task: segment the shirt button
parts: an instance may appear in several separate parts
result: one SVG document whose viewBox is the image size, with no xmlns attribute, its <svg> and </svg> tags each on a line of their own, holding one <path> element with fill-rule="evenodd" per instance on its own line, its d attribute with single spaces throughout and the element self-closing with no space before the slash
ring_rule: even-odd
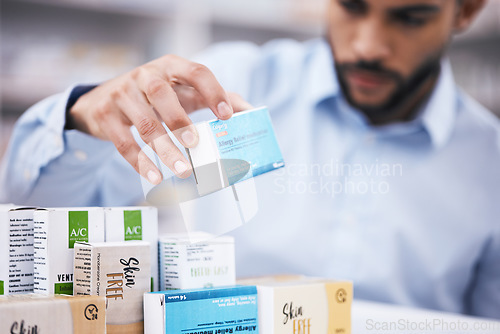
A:
<svg viewBox="0 0 500 334">
<path fill-rule="evenodd" d="M 76 159 L 82 162 L 86 161 L 88 157 L 87 153 L 81 150 L 77 150 L 74 153 L 74 157 L 75 155 Z"/>
<path fill-rule="evenodd" d="M 31 176 L 31 173 L 29 169 L 25 169 L 23 175 L 25 180 L 30 180 Z"/>
<path fill-rule="evenodd" d="M 53 137 L 55 146 L 58 148 L 60 148 L 64 145 L 63 144 L 61 137 L 58 135 L 54 135 Z"/>
</svg>

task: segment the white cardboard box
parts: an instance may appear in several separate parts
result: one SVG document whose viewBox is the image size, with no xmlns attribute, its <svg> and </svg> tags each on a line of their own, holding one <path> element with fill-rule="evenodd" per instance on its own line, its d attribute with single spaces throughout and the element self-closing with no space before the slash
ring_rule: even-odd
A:
<svg viewBox="0 0 500 334">
<path fill-rule="evenodd" d="M 160 236 L 160 286 L 161 290 L 175 289 L 191 289 L 213 287 L 227 286 L 235 284 L 235 265 L 234 238 L 227 236 L 209 238 L 205 233 L 195 233 L 193 234 L 176 234 Z"/>
<path fill-rule="evenodd" d="M 152 291 L 158 291 L 159 287 L 158 258 L 158 210 L 154 207 L 114 207 L 112 208 L 105 208 L 106 236 L 106 242 L 112 242 L 138 240 L 148 241 L 150 243 L 152 282 Z"/>
<path fill-rule="evenodd" d="M 73 294 L 73 259 L 74 255 L 73 248 L 75 242 L 104 242 L 105 235 L 104 212 L 102 208 L 53 208 L 51 209 L 39 209 L 34 212 L 34 245 L 35 251 L 34 274 L 34 292 L 44 294 Z"/>
<path fill-rule="evenodd" d="M 42 334 L 46 333 L 55 334 L 105 334 L 105 298 L 93 296 L 78 297 L 66 296 L 48 296 L 36 294 L 0 296 L 0 333 L 31 334 Z"/>
<path fill-rule="evenodd" d="M 148 242 L 142 241 L 132 241 L 128 242 L 84 243 L 76 243 L 74 267 L 75 281 L 74 289 L 75 295 L 94 295 L 106 297 L 106 326 L 108 334 L 118 333 L 142 334 L 144 330 L 143 294 L 150 291 L 151 266 L 150 261 L 150 247 Z"/>
<path fill-rule="evenodd" d="M 353 292 L 351 282 L 345 281 L 338 281 L 300 276 L 271 276 L 251 279 L 239 280 L 238 284 L 256 285 L 258 293 L 259 317 L 259 329 L 261 334 L 287 334 L 291 333 L 304 334 L 323 334 L 328 333 L 351 334 L 351 308 Z"/>
<path fill-rule="evenodd" d="M 33 232 L 33 216 L 34 208 L 17 208 L 12 205 L 0 205 L 0 295 L 7 294 L 23 294 L 33 292 L 33 270 L 34 250 L 33 243 L 34 239 Z"/>
</svg>

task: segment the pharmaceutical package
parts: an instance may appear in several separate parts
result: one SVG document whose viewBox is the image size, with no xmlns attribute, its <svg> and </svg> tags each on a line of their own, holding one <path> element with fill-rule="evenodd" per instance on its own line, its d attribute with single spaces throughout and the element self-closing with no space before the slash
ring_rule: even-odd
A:
<svg viewBox="0 0 500 334">
<path fill-rule="evenodd" d="M 150 244 L 151 262 L 151 291 L 159 291 L 158 254 L 158 210 L 154 207 L 114 207 L 112 208 L 105 208 L 106 235 L 105 242 L 110 242 L 138 240 L 148 241 Z"/>
<path fill-rule="evenodd" d="M 33 293 L 34 278 L 33 276 L 34 268 L 33 264 L 34 258 L 34 253 L 33 216 L 34 208 L 17 208 L 12 205 L 0 205 L 0 295 Z"/>
<path fill-rule="evenodd" d="M 85 243 L 75 243 L 75 250 L 74 272 L 75 278 L 74 295 L 93 295 L 106 297 L 106 326 L 108 334 L 135 333 L 142 334 L 144 330 L 143 301 L 143 294 L 150 291 L 151 266 L 150 259 L 150 246 L 148 242 L 142 241 L 131 241 L 127 242 Z"/>
<path fill-rule="evenodd" d="M 144 294 L 145 334 L 175 334 L 179 333 L 190 334 L 258 333 L 259 327 L 258 321 L 257 292 L 255 286 L 234 286 L 218 288 L 187 290 L 175 290 Z"/>
<path fill-rule="evenodd" d="M 100 208 L 53 208 L 51 209 L 39 209 L 34 212 L 34 246 L 35 250 L 34 271 L 34 292 L 45 294 L 73 294 L 73 271 L 74 243 L 79 241 L 84 242 L 103 242 L 105 237 L 104 210 Z"/>
<path fill-rule="evenodd" d="M 160 274 L 161 278 L 160 285 L 162 290 L 175 289 L 191 289 L 207 287 L 215 287 L 235 284 L 235 265 L 234 238 L 227 236 L 215 237 L 199 232 L 198 233 L 182 234 L 174 234 L 161 236 L 159 244 L 160 250 Z"/>
<path fill-rule="evenodd" d="M 351 333 L 351 306 L 353 293 L 351 281 L 336 281 L 298 276 L 272 276 L 238 281 L 239 284 L 257 285 L 259 309 L 259 328 L 261 334 L 287 334 L 291 333 L 300 334 Z"/>
<path fill-rule="evenodd" d="M 105 334 L 105 298 L 94 296 L 77 297 L 67 296 L 48 296 L 36 294 L 26 294 L 22 295 L 0 296 L 0 333 L 25 334 L 42 334 L 46 333 L 55 334 Z"/>
<path fill-rule="evenodd" d="M 263 107 L 234 114 L 229 120 L 214 120 L 195 124 L 200 138 L 197 147 L 186 149 L 190 159 L 200 196 L 219 190 L 252 177 L 283 167 L 284 161 L 276 138 L 267 107 Z"/>
</svg>

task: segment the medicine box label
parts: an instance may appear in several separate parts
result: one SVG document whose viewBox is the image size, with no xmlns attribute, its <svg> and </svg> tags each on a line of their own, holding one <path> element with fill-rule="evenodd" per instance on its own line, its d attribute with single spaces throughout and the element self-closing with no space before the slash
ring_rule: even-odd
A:
<svg viewBox="0 0 500 334">
<path fill-rule="evenodd" d="M 18 294 L 33 293 L 34 279 L 33 275 L 34 267 L 33 263 L 34 259 L 34 248 L 33 244 L 34 240 L 33 229 L 33 208 L 10 208 L 4 205 L 0 210 L 0 295 L 9 294 Z"/>
<path fill-rule="evenodd" d="M 94 295 L 106 297 L 106 317 L 107 333 L 143 333 L 143 294 L 150 291 L 151 266 L 150 259 L 150 247 L 148 242 L 140 241 L 131 241 L 129 242 L 83 243 L 75 243 L 75 259 L 74 264 L 75 284 L 74 289 L 75 295 Z"/>
<path fill-rule="evenodd" d="M 186 149 L 192 164 L 200 196 L 216 191 L 252 177 L 283 167 L 284 161 L 279 147 L 267 107 L 263 107 L 235 114 L 228 120 L 217 120 L 195 124 L 199 135 L 199 144 L 194 148 Z"/>
<path fill-rule="evenodd" d="M 73 294 L 73 268 L 74 246 L 75 242 L 103 242 L 105 238 L 104 210 L 100 208 L 56 208 L 52 209 L 42 209 L 34 211 L 34 246 L 35 250 L 34 273 L 34 292 L 44 294 Z"/>
<path fill-rule="evenodd" d="M 170 333 L 196 334 L 201 333 L 211 334 L 228 333 L 258 333 L 259 329 L 258 320 L 257 292 L 255 287 L 247 286 L 235 286 L 231 287 L 195 290 L 179 290 L 146 294 L 144 298 L 145 318 L 145 334 Z"/>
</svg>

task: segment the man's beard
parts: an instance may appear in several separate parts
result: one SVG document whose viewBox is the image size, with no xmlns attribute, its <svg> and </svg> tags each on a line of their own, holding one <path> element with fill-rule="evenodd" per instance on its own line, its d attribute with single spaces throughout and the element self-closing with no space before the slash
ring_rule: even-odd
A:
<svg viewBox="0 0 500 334">
<path fill-rule="evenodd" d="M 405 103 L 419 92 L 421 87 L 431 78 L 436 78 L 440 71 L 440 66 L 441 52 L 437 55 L 431 57 L 420 66 L 406 79 L 397 72 L 384 68 L 380 62 L 372 62 L 360 61 L 356 63 L 341 63 L 335 62 L 335 66 L 337 77 L 345 97 L 349 104 L 363 112 L 371 119 L 389 118 L 393 114 L 398 114 L 399 108 L 403 107 Z M 391 78 L 396 84 L 396 89 L 386 101 L 376 105 L 359 103 L 355 101 L 350 91 L 345 78 L 346 73 L 352 70 L 363 70 L 377 75 L 381 75 L 387 78 Z"/>
</svg>

